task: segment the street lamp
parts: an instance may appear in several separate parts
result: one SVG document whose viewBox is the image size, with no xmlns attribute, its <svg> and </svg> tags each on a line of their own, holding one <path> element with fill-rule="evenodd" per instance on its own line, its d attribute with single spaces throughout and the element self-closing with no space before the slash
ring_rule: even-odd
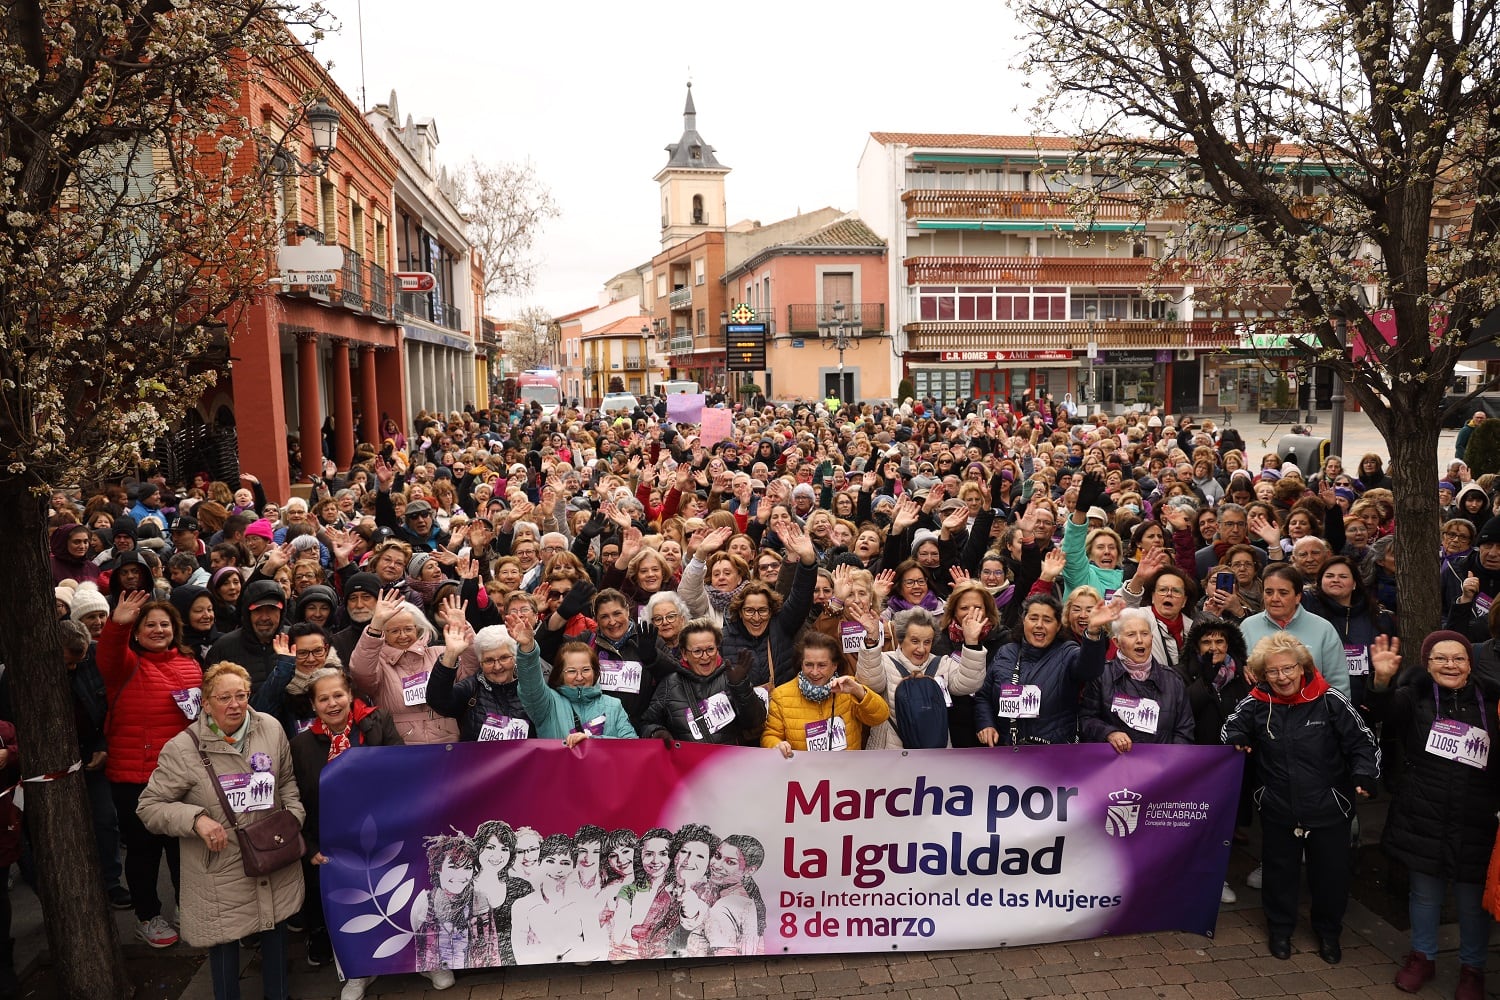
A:
<svg viewBox="0 0 1500 1000">
<path fill-rule="evenodd" d="M 644 370 L 643 375 L 645 395 L 649 397 L 651 393 L 651 387 L 650 378 L 652 366 L 652 344 L 653 336 L 651 326 L 647 323 L 643 322 L 640 332 L 643 339 L 643 350 Z"/>
<path fill-rule="evenodd" d="M 1093 405 L 1097 399 L 1097 375 L 1096 366 L 1098 355 L 1098 348 L 1095 329 L 1098 312 L 1098 306 L 1090 304 L 1085 307 L 1084 312 L 1088 330 L 1087 355 L 1089 362 L 1087 385 L 1088 394 L 1084 401 L 1085 405 Z"/>
<path fill-rule="evenodd" d="M 267 170 L 271 175 L 281 177 L 305 175 L 320 176 L 326 172 L 329 159 L 336 148 L 341 117 L 341 113 L 323 97 L 319 97 L 305 113 L 311 135 L 316 158 L 308 163 L 302 163 L 286 149 L 277 148 L 270 154 Z"/>
<path fill-rule="evenodd" d="M 845 352 L 849 350 L 857 350 L 861 341 L 849 335 L 849 328 L 846 324 L 846 306 L 837 299 L 832 308 L 833 320 L 819 323 L 820 329 L 827 331 L 822 342 L 825 349 L 834 349 L 838 351 L 837 387 L 835 397 L 844 403 L 844 390 Z"/>
</svg>

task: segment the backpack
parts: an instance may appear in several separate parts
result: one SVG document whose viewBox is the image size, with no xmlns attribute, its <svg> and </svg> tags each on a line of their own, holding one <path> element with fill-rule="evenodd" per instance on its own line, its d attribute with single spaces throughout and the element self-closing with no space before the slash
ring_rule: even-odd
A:
<svg viewBox="0 0 1500 1000">
<path fill-rule="evenodd" d="M 912 675 L 899 660 L 893 657 L 890 661 L 901 675 L 893 696 L 891 720 L 902 743 L 907 749 L 942 749 L 948 747 L 949 733 L 948 711 L 942 689 L 930 674 Z"/>
</svg>

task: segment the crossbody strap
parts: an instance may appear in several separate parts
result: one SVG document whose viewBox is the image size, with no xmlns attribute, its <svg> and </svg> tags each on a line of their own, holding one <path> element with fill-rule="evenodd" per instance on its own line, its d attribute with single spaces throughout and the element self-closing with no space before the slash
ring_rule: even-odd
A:
<svg viewBox="0 0 1500 1000">
<path fill-rule="evenodd" d="M 231 829 L 237 829 L 235 814 L 229 803 L 221 785 L 208 757 L 197 735 L 188 730 L 198 750 L 199 756 L 210 777 L 210 783 L 215 791 L 226 816 L 228 824 Z"/>
</svg>

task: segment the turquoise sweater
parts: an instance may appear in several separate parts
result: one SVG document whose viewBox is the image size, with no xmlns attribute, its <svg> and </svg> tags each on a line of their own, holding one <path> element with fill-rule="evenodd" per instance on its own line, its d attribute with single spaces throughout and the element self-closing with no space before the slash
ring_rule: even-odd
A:
<svg viewBox="0 0 1500 1000">
<path fill-rule="evenodd" d="M 1064 584 L 1063 601 L 1075 589 L 1084 586 L 1092 586 L 1104 597 L 1121 588 L 1124 580 L 1122 569 L 1104 569 L 1090 562 L 1086 552 L 1086 542 L 1089 529 L 1087 524 L 1081 525 L 1075 523 L 1070 516 L 1065 522 L 1062 546 L 1066 561 L 1062 579 Z"/>
<path fill-rule="evenodd" d="M 1315 666 L 1328 683 L 1348 699 L 1350 695 L 1350 683 L 1344 647 L 1335 628 L 1325 619 L 1309 612 L 1299 605 L 1287 627 L 1283 630 L 1264 611 L 1243 620 L 1240 627 L 1248 650 L 1252 653 L 1260 640 L 1278 631 L 1287 631 L 1300 640 L 1310 652 Z"/>
<path fill-rule="evenodd" d="M 538 738 L 562 739 L 579 728 L 578 723 L 587 724 L 601 715 L 605 717 L 603 738 L 635 738 L 637 734 L 622 704 L 617 698 L 603 693 L 598 686 L 550 688 L 546 682 L 538 644 L 534 642 L 531 651 L 518 650 L 517 659 L 518 692 L 523 705 L 534 724 Z"/>
</svg>

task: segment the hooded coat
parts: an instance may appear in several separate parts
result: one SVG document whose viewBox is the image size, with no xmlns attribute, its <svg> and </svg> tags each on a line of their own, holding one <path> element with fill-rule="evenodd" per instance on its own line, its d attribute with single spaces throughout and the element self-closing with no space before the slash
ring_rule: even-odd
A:
<svg viewBox="0 0 1500 1000">
<path fill-rule="evenodd" d="M 1123 661 L 1117 657 L 1106 660 L 1100 674 L 1086 686 L 1080 711 L 1080 739 L 1084 742 L 1107 742 L 1111 733 L 1124 732 L 1135 743 L 1158 744 L 1191 744 L 1194 740 L 1194 721 L 1185 683 L 1179 671 L 1153 659 L 1150 670 L 1145 679 L 1139 681 L 1132 677 Z M 1150 699 L 1159 707 L 1155 732 L 1129 725 L 1114 706 L 1116 697 Z M 1085 638 L 1082 644 L 1082 659 L 1087 661 L 1104 657 L 1110 640 Z"/>
<path fill-rule="evenodd" d="M 183 622 L 183 641 L 193 653 L 200 664 L 205 666 L 212 661 L 207 660 L 209 652 L 222 635 L 217 626 L 217 618 L 214 626 L 205 632 L 192 628 L 189 619 L 190 610 L 197 599 L 201 596 L 208 596 L 212 601 L 212 596 L 206 588 L 193 585 L 185 585 L 174 588 L 169 599 L 178 612 Z"/>
<path fill-rule="evenodd" d="M 1032 743 L 1052 744 L 1077 742 L 1081 689 L 1102 672 L 1102 657 L 1088 664 L 1083 661 L 1079 644 L 1069 639 L 1065 630 L 1060 627 L 1052 642 L 1047 647 L 1036 647 L 1023 640 L 1005 645 L 997 652 L 988 667 L 986 677 L 975 703 L 975 723 L 978 730 L 993 728 L 999 732 L 1001 745 Z M 997 709 L 1002 686 L 1014 680 L 1023 685 L 1037 685 L 1041 690 L 1041 706 L 1037 717 L 1012 719 L 999 716 Z"/>
<path fill-rule="evenodd" d="M 1380 753 L 1374 737 L 1351 703 L 1314 668 L 1300 690 L 1286 699 L 1274 693 L 1266 683 L 1258 684 L 1234 709 L 1221 730 L 1221 743 L 1252 748 L 1251 760 L 1256 769 L 1260 785 L 1254 794 L 1256 806 L 1268 822 L 1312 828 L 1327 827 L 1347 823 L 1354 814 L 1355 786 L 1374 792 L 1380 775 Z"/>
<path fill-rule="evenodd" d="M 535 725 L 527 714 L 520 697 L 518 678 L 502 684 L 491 683 L 478 669 L 461 681 L 457 679 L 461 663 L 471 655 L 467 649 L 459 664 L 449 668 L 440 660 L 435 664 L 429 677 L 427 692 L 428 705 L 445 716 L 457 720 L 461 740 L 476 741 L 488 717 L 493 715 L 505 718 L 525 720 L 529 728 L 529 739 L 537 736 Z"/>
<path fill-rule="evenodd" d="M 455 743 L 459 738 L 459 728 L 454 720 L 441 714 L 423 700 L 420 704 L 406 705 L 403 694 L 406 684 L 422 683 L 417 677 L 428 680 L 443 651 L 442 646 L 430 645 L 420 630 L 415 641 L 404 650 L 388 644 L 382 636 L 373 636 L 367 631 L 362 633 L 355 645 L 349 671 L 357 692 L 390 713 L 402 741 L 407 744 Z M 461 663 L 459 670 L 460 680 L 471 671 Z"/>
<path fill-rule="evenodd" d="M 271 643 L 260 641 L 249 623 L 249 608 L 257 601 L 273 597 L 282 602 L 284 621 L 285 597 L 280 585 L 273 580 L 259 579 L 248 583 L 243 590 L 239 603 L 241 626 L 221 637 L 208 652 L 207 662 L 211 665 L 224 659 L 236 663 L 248 670 L 251 678 L 252 694 L 258 691 L 275 669 L 277 655 Z"/>
<path fill-rule="evenodd" d="M 78 582 L 97 582 L 101 575 L 100 568 L 90 559 L 91 553 L 86 553 L 83 558 L 75 558 L 68 552 L 68 540 L 75 531 L 90 535 L 89 529 L 82 525 L 64 525 L 53 530 L 49 542 L 51 558 L 51 567 L 54 585 L 68 578 Z"/>
</svg>

